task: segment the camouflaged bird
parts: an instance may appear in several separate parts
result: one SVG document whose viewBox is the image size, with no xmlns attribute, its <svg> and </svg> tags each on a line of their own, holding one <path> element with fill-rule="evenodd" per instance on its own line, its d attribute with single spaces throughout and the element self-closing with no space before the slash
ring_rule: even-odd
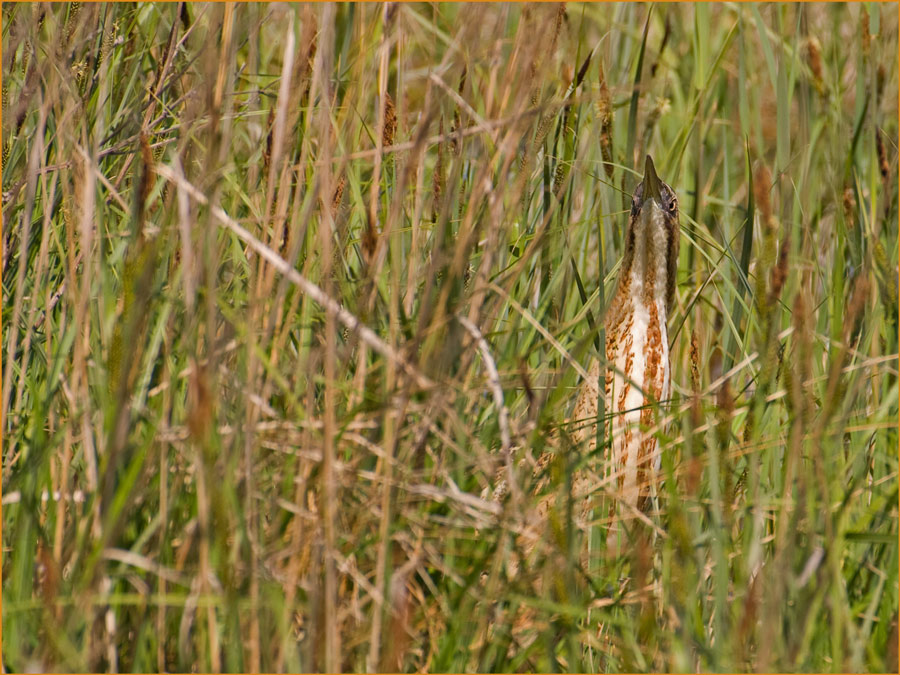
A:
<svg viewBox="0 0 900 675">
<path fill-rule="evenodd" d="M 667 326 L 668 313 L 673 303 L 679 244 L 679 219 L 677 198 L 671 187 L 659 179 L 651 158 L 647 155 L 643 181 L 635 188 L 625 243 L 625 251 L 616 290 L 605 317 L 606 345 L 606 367 L 595 359 L 589 370 L 590 378 L 583 383 L 571 418 L 583 424 L 574 433 L 574 440 L 587 444 L 587 451 L 596 449 L 596 425 L 582 422 L 596 419 L 598 412 L 598 390 L 600 374 L 604 372 L 606 412 L 605 438 L 612 438 L 608 465 L 618 487 L 614 491 L 618 502 L 646 511 L 661 463 L 656 437 L 648 431 L 653 427 L 656 406 L 670 397 L 672 385 Z"/>
</svg>

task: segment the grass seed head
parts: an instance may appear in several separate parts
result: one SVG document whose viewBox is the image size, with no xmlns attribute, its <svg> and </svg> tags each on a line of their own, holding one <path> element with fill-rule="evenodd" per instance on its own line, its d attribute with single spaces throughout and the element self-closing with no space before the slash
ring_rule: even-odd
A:
<svg viewBox="0 0 900 675">
<path fill-rule="evenodd" d="M 80 60 L 73 63 L 70 67 L 71 72 L 74 78 L 77 87 L 80 93 L 84 94 L 85 85 L 87 80 L 88 70 L 88 66 L 86 60 Z"/>
<path fill-rule="evenodd" d="M 769 304 L 770 308 L 776 300 L 779 298 L 788 274 L 788 266 L 790 246 L 790 238 L 788 235 L 782 243 L 777 262 L 771 273 Z"/>
<path fill-rule="evenodd" d="M 560 193 L 566 176 L 566 171 L 562 163 L 558 163 L 555 171 L 553 189 L 554 194 L 556 195 L 561 199 Z"/>
<path fill-rule="evenodd" d="M 450 130 L 450 149 L 453 155 L 458 156 L 461 154 L 462 146 L 461 138 L 455 133 L 461 129 L 461 119 L 458 108 L 454 110 L 453 119 Z"/>
<path fill-rule="evenodd" d="M 821 45 L 818 39 L 814 36 L 808 36 L 806 44 L 806 52 L 807 62 L 813 77 L 813 84 L 819 94 L 823 95 L 825 90 L 821 52 Z"/>
<path fill-rule="evenodd" d="M 699 339 L 696 330 L 692 330 L 691 334 L 689 358 L 690 362 L 690 372 L 692 389 L 695 394 L 699 394 L 700 390 L 700 374 Z"/>
<path fill-rule="evenodd" d="M 553 55 L 556 51 L 558 41 L 566 16 L 566 7 L 564 1 L 557 4 L 557 11 L 555 15 L 555 24 L 548 52 L 549 55 Z"/>
<path fill-rule="evenodd" d="M 864 6 L 860 6 L 860 26 L 861 48 L 864 58 L 867 61 L 871 51 L 872 36 L 870 32 L 870 21 L 868 12 Z"/>
<path fill-rule="evenodd" d="M 187 423 L 192 437 L 199 443 L 204 443 L 212 429 L 214 413 L 214 403 L 205 369 L 194 361 L 189 380 L 189 400 Z"/>
<path fill-rule="evenodd" d="M 882 132 L 876 128 L 875 133 L 876 149 L 880 173 L 883 180 L 887 183 L 890 177 L 890 167 L 885 148 Z"/>
<path fill-rule="evenodd" d="M 382 141 L 384 147 L 392 146 L 394 142 L 397 125 L 397 119 L 395 105 L 393 100 L 389 93 L 386 92 L 384 106 L 384 126 L 382 132 Z"/>
<path fill-rule="evenodd" d="M 689 356 L 690 368 L 691 387 L 693 394 L 691 405 L 691 423 L 694 428 L 698 427 L 702 422 L 702 412 L 700 390 L 700 370 L 699 339 L 696 330 L 692 330 L 691 335 Z"/>
<path fill-rule="evenodd" d="M 103 38 L 101 44 L 100 56 L 99 58 L 102 63 L 109 55 L 116 42 L 119 29 L 120 20 L 118 19 L 112 22 L 111 27 L 103 32 Z"/>
<path fill-rule="evenodd" d="M 69 6 L 69 12 L 64 25 L 64 46 L 68 46 L 68 44 L 71 40 L 75 30 L 77 21 L 81 8 L 81 2 L 71 2 Z"/>
<path fill-rule="evenodd" d="M 844 343 L 850 343 L 857 330 L 858 321 L 861 317 L 870 294 L 871 284 L 867 274 L 859 274 L 855 282 L 847 307 L 844 324 Z"/>
<path fill-rule="evenodd" d="M 367 214 L 366 225 L 361 240 L 361 245 L 364 259 L 367 264 L 371 264 L 376 250 L 378 239 L 378 229 L 370 211 L 367 210 Z"/>
<path fill-rule="evenodd" d="M 773 216 L 770 193 L 772 186 L 772 179 L 771 174 L 768 168 L 764 163 L 760 163 L 754 175 L 754 195 L 756 206 L 761 215 L 761 220 L 766 224 Z"/>
<path fill-rule="evenodd" d="M 726 443 L 728 434 L 730 433 L 733 414 L 735 409 L 734 398 L 731 388 L 730 380 L 726 380 L 718 390 L 716 398 L 716 415 L 718 424 L 717 433 L 721 443 Z"/>
<path fill-rule="evenodd" d="M 342 201 L 346 183 L 346 177 L 343 173 L 337 182 L 333 193 L 331 206 L 333 217 L 335 216 L 340 208 Z"/>
<path fill-rule="evenodd" d="M 602 61 L 598 58 L 599 93 L 597 101 L 597 109 L 600 126 L 600 135 L 599 142 L 604 163 L 604 167 L 607 177 L 612 177 L 613 170 L 612 161 L 612 129 L 613 113 L 611 95 L 606 79 Z"/>
<path fill-rule="evenodd" d="M 432 222 L 437 222 L 438 216 L 441 209 L 444 184 L 444 143 L 443 139 L 444 129 L 444 120 L 442 115 L 439 122 L 439 135 L 442 139 L 437 145 L 437 156 L 432 177 Z"/>
<path fill-rule="evenodd" d="M 843 211 L 845 222 L 847 229 L 853 229 L 855 225 L 857 206 L 854 190 L 848 186 L 843 190 L 842 203 Z"/>
</svg>

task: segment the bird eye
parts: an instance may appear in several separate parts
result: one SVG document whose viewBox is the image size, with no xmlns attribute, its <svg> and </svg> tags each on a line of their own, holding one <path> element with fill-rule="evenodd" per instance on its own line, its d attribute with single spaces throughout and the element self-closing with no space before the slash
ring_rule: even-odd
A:
<svg viewBox="0 0 900 675">
<path fill-rule="evenodd" d="M 675 215 L 678 210 L 678 206 L 677 199 L 673 194 L 667 205 L 667 209 L 670 214 Z"/>
<path fill-rule="evenodd" d="M 673 190 L 668 185 L 663 184 L 661 192 L 662 202 L 662 206 L 667 213 L 671 215 L 677 213 L 677 198 Z"/>
</svg>

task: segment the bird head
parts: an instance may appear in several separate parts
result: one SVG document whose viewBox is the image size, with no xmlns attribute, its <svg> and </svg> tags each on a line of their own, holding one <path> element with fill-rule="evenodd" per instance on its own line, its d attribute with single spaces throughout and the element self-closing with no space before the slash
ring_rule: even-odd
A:
<svg viewBox="0 0 900 675">
<path fill-rule="evenodd" d="M 638 184 L 633 194 L 631 216 L 632 220 L 639 220 L 648 219 L 652 221 L 661 220 L 667 223 L 674 222 L 677 226 L 678 218 L 678 200 L 672 188 L 658 177 L 652 158 L 648 155 L 645 162 L 645 172 L 642 182 Z"/>
</svg>

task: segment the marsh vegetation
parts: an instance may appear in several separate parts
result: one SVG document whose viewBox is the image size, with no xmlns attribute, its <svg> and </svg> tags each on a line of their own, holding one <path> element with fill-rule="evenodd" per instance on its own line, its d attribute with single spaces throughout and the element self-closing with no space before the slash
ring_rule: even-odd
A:
<svg viewBox="0 0 900 675">
<path fill-rule="evenodd" d="M 2 229 L 2 621 L 5 670 L 170 671 L 896 671 L 898 637 L 898 131 L 897 4 L 607 4 L 8 4 L 3 4 Z M 674 392 L 657 413 L 663 479 L 657 505 L 629 528 L 654 534 L 613 555 L 605 546 L 610 482 L 604 479 L 604 438 L 593 453 L 571 441 L 571 407 L 585 367 L 602 342 L 598 330 L 617 273 L 631 194 L 647 152 L 680 198 L 682 239 L 670 337 Z M 533 546 L 521 542 L 542 503 L 543 533 Z M 575 518 L 587 498 L 591 518 Z"/>
</svg>

